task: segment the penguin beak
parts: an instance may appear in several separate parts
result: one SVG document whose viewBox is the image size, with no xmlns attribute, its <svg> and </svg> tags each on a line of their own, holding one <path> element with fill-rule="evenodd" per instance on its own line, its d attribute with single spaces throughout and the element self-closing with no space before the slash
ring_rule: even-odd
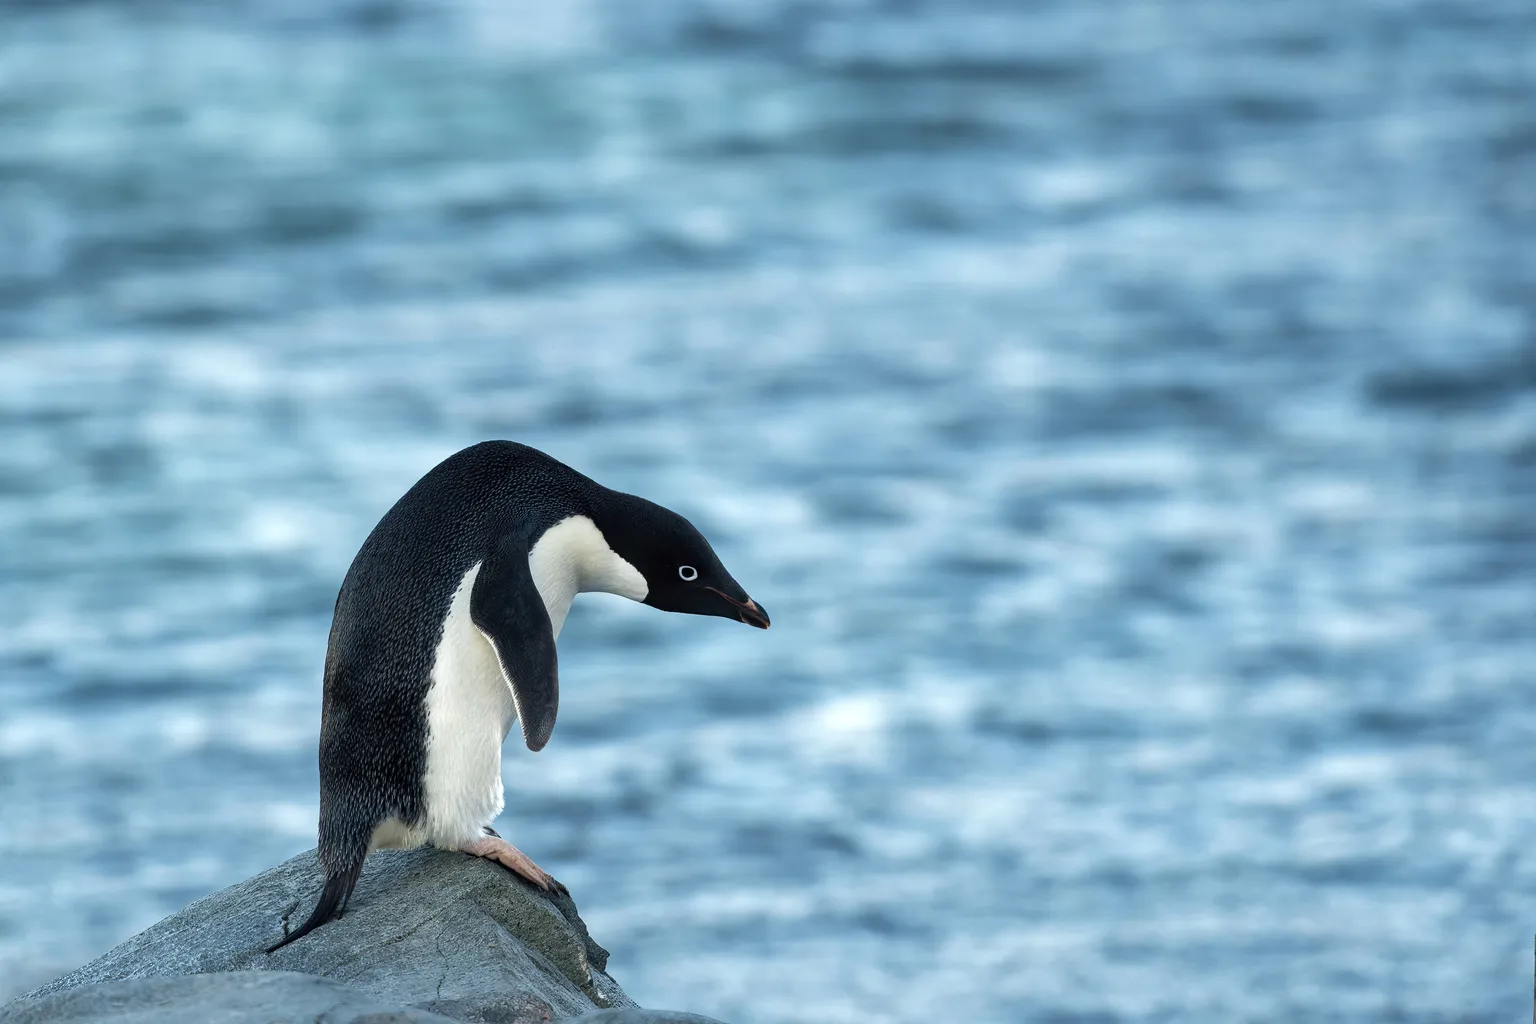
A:
<svg viewBox="0 0 1536 1024">
<path fill-rule="evenodd" d="M 709 587 L 710 590 L 736 609 L 736 616 L 738 620 L 761 629 L 768 629 L 770 625 L 770 620 L 766 612 L 753 600 L 748 596 L 745 601 L 738 601 L 717 588 Z"/>
</svg>

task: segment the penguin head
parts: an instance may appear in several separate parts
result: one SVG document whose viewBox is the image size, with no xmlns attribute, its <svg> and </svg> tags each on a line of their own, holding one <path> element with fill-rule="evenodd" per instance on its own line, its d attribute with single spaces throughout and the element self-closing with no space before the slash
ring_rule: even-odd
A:
<svg viewBox="0 0 1536 1024">
<path fill-rule="evenodd" d="M 705 537 L 684 517 L 660 505 L 632 495 L 610 492 L 613 499 L 604 510 L 599 526 L 610 548 L 643 575 L 648 589 L 642 603 L 666 611 L 726 617 L 766 630 L 771 623 L 766 612 L 752 600 L 724 567 Z"/>
</svg>

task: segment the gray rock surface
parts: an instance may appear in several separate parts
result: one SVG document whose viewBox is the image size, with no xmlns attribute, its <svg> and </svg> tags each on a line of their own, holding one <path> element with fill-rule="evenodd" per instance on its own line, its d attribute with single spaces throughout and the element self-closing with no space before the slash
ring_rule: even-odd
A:
<svg viewBox="0 0 1536 1024">
<path fill-rule="evenodd" d="M 598 1010 L 562 1024 L 723 1024 L 715 1019 L 693 1014 L 670 1011 L 649 1010 L 636 1008 Z"/>
<path fill-rule="evenodd" d="M 415 1007 L 468 1021 L 561 1020 L 604 1009 L 635 1006 L 604 971 L 608 954 L 591 940 L 570 899 L 547 895 L 496 864 L 461 854 L 424 849 L 371 855 L 344 917 L 269 956 L 262 951 L 306 918 L 323 880 L 312 851 L 196 902 L 89 963 L 24 997 L 48 996 L 103 982 L 228 971 L 297 971 L 338 981 L 382 1002 Z M 31 1012 L 12 1002 L 4 1019 L 10 1024 L 14 1012 Z M 401 1021 L 432 1018 L 401 1016 Z"/>
<path fill-rule="evenodd" d="M 324 978 L 299 973 L 260 971 L 140 979 L 85 986 L 12 1003 L 0 1012 L 2 1024 L 238 1024 L 285 1024 L 323 1020 L 328 1024 L 457 1024 L 450 1018 L 422 1010 L 385 1003 L 361 991 Z"/>
</svg>

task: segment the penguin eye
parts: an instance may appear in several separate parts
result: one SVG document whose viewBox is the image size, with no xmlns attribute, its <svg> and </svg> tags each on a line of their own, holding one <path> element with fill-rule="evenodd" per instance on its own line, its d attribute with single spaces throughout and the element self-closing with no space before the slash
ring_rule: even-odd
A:
<svg viewBox="0 0 1536 1024">
<path fill-rule="evenodd" d="M 688 565 L 684 565 L 679 567 L 678 571 L 679 577 L 685 581 L 692 581 L 698 578 L 698 571 L 693 567 Z"/>
</svg>

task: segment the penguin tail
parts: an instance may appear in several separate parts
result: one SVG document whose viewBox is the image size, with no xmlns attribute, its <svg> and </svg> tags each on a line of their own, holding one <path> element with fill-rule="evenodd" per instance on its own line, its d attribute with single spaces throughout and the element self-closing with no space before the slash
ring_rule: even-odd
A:
<svg viewBox="0 0 1536 1024">
<path fill-rule="evenodd" d="M 270 954 L 306 935 L 318 927 L 340 916 L 355 886 L 366 858 L 366 847 L 361 854 L 355 856 L 339 871 L 327 873 L 324 886 L 314 909 L 304 924 L 264 951 Z"/>
</svg>

